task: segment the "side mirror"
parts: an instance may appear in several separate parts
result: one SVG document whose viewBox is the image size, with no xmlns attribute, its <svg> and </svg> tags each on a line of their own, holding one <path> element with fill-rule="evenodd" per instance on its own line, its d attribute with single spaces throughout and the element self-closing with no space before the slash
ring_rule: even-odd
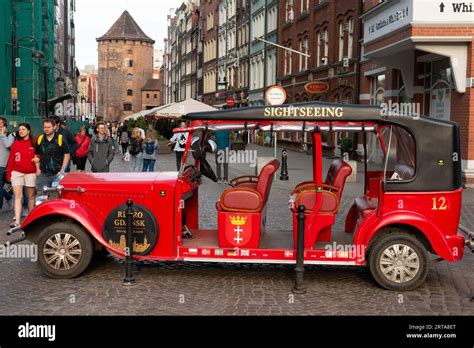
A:
<svg viewBox="0 0 474 348">
<path fill-rule="evenodd" d="M 200 160 L 202 157 L 202 153 L 200 143 L 200 137 L 196 136 L 194 136 L 191 141 L 191 143 L 190 147 L 192 151 L 193 158 L 196 160 Z"/>
<path fill-rule="evenodd" d="M 215 141 L 211 139 L 208 139 L 205 148 L 206 152 L 215 153 L 217 152 L 217 145 Z"/>
</svg>

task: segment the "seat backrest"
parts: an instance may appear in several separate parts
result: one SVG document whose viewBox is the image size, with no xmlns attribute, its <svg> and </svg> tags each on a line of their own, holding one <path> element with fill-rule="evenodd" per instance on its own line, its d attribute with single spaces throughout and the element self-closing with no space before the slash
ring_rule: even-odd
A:
<svg viewBox="0 0 474 348">
<path fill-rule="evenodd" d="M 265 206 L 269 195 L 275 172 L 279 169 L 280 164 L 278 160 L 274 159 L 265 165 L 262 169 L 258 178 L 257 184 L 255 188 L 263 197 L 263 206 Z"/>
<path fill-rule="evenodd" d="M 338 191 L 334 193 L 337 195 L 340 201 L 347 177 L 352 173 L 352 169 L 350 165 L 340 159 L 335 159 L 331 164 L 328 170 L 328 173 L 326 179 L 325 184 L 333 186 L 338 188 Z"/>
</svg>

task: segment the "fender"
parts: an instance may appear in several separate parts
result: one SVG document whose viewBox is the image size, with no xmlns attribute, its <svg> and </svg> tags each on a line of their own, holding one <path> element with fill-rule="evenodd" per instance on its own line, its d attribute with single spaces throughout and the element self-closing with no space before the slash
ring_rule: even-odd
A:
<svg viewBox="0 0 474 348">
<path fill-rule="evenodd" d="M 80 224 L 93 236 L 95 240 L 108 249 L 110 249 L 119 254 L 125 254 L 121 251 L 113 248 L 102 238 L 102 227 L 88 207 L 76 201 L 63 199 L 56 199 L 44 202 L 33 209 L 21 225 L 21 229 L 23 229 L 39 218 L 49 215 L 59 215 L 68 217 Z"/>
<path fill-rule="evenodd" d="M 403 211 L 394 211 L 396 212 L 386 213 L 379 217 L 374 213 L 364 219 L 358 229 L 354 238 L 355 245 L 363 245 L 368 246 L 374 235 L 381 229 L 386 226 L 396 224 L 403 224 L 415 227 L 424 234 L 434 250 L 439 256 L 448 261 L 453 262 L 459 259 L 459 256 L 454 256 L 449 245 L 445 234 L 434 225 L 424 216 L 413 212 Z M 459 251 L 462 257 L 463 250 L 463 249 Z"/>
</svg>

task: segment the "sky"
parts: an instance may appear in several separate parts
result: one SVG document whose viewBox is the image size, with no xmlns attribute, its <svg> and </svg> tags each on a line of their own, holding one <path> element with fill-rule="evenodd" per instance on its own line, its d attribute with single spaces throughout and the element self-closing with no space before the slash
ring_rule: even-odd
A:
<svg viewBox="0 0 474 348">
<path fill-rule="evenodd" d="M 81 69 L 86 65 L 93 64 L 97 67 L 98 63 L 96 38 L 104 35 L 107 31 L 126 9 L 129 12 L 145 33 L 150 37 L 155 40 L 155 49 L 163 49 L 163 41 L 167 33 L 167 15 L 170 14 L 170 8 L 177 9 L 183 2 L 183 0 L 76 0 L 76 11 L 75 15 L 76 35 L 76 60 L 78 68 Z"/>
</svg>

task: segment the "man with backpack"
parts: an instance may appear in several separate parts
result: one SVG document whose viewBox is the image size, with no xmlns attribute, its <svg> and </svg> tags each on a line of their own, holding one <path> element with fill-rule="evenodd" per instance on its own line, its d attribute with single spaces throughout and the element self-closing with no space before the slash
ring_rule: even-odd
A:
<svg viewBox="0 0 474 348">
<path fill-rule="evenodd" d="M 37 157 L 33 160 L 36 164 L 38 160 L 40 164 L 40 174 L 37 180 L 37 190 L 40 195 L 45 195 L 44 187 L 50 187 L 56 178 L 64 174 L 70 159 L 70 155 L 68 145 L 62 134 L 55 131 L 56 124 L 54 120 L 48 118 L 43 121 L 43 134 L 38 137 L 37 142 L 37 146 L 34 153 L 39 156 L 39 160 Z"/>
<path fill-rule="evenodd" d="M 7 126 L 7 120 L 1 116 L 0 121 L 0 211 L 3 207 L 4 200 L 4 196 L 10 207 L 12 202 L 12 197 L 10 193 L 3 188 L 6 186 L 6 172 L 7 162 L 9 157 L 10 149 L 15 139 L 14 134 L 8 133 Z"/>
<path fill-rule="evenodd" d="M 107 128 L 103 122 L 99 122 L 97 126 L 97 134 L 92 137 L 89 148 L 88 155 L 88 159 L 91 165 L 92 172 L 110 172 L 110 165 L 114 157 L 114 153 L 113 146 L 111 138 L 107 136 Z"/>
<path fill-rule="evenodd" d="M 180 132 L 174 134 L 168 143 L 168 146 L 175 144 L 174 149 L 176 156 L 176 160 L 177 170 L 179 171 L 180 169 L 182 156 L 184 152 L 186 145 L 188 137 L 188 133 L 186 132 Z M 182 121 L 180 125 L 182 129 L 186 128 L 186 122 Z"/>
<path fill-rule="evenodd" d="M 153 172 L 154 170 L 156 159 L 156 151 L 159 147 L 159 143 L 156 139 L 153 131 L 149 130 L 148 135 L 144 144 L 143 145 L 143 172 Z"/>
</svg>

